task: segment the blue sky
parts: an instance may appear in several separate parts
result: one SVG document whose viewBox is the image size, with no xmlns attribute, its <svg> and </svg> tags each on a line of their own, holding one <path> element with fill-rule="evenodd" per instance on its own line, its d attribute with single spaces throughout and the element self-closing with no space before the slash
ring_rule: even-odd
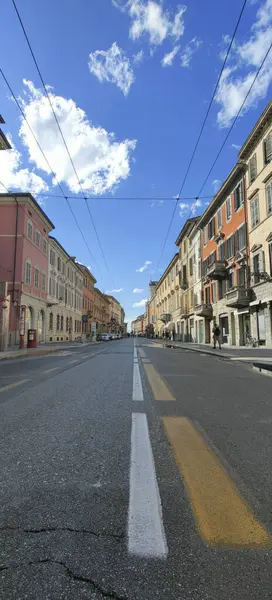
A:
<svg viewBox="0 0 272 600">
<path fill-rule="evenodd" d="M 12 190 L 29 190 L 35 195 L 56 226 L 55 234 L 65 248 L 81 262 L 90 265 L 102 290 L 123 290 L 113 293 L 124 306 L 128 321 L 143 311 L 141 306 L 132 306 L 148 297 L 148 281 L 159 277 L 158 262 L 175 201 L 173 197 L 178 194 L 196 138 L 222 64 L 222 58 L 242 5 L 242 1 L 192 0 L 183 5 L 175 0 L 77 0 L 66 0 L 65 4 L 51 0 L 42 3 L 31 0 L 16 0 L 19 10 L 46 84 L 50 86 L 51 97 L 86 195 L 99 196 L 89 203 L 110 271 L 110 278 L 97 242 L 89 215 L 55 124 L 11 0 L 3 0 L 1 7 L 1 29 L 0 46 L 1 66 L 16 96 L 22 102 L 29 121 L 50 163 L 54 168 L 66 194 L 77 196 L 71 203 L 92 251 L 91 257 L 63 198 L 49 197 L 60 193 L 25 123 L 21 122 L 17 108 L 0 77 L 1 112 L 6 122 L 3 130 L 12 137 L 13 151 L 0 153 L 0 180 Z M 272 38 L 272 0 L 248 0 L 222 80 L 181 198 L 159 269 L 163 271 L 175 251 L 174 241 L 184 221 L 190 214 L 192 201 L 183 198 L 196 196 Z M 270 54 L 242 115 L 238 121 L 202 194 L 210 198 L 235 162 L 239 148 L 270 98 L 272 73 L 272 59 Z M 203 199 L 200 206 L 193 207 L 193 212 L 202 213 L 208 200 Z M 147 197 L 151 200 L 128 200 L 135 197 Z M 158 201 L 161 196 L 170 199 Z"/>
</svg>

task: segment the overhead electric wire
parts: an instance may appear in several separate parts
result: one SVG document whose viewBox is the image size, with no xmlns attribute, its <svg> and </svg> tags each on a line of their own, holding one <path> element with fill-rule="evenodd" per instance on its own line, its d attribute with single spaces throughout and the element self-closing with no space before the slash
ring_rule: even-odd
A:
<svg viewBox="0 0 272 600">
<path fill-rule="evenodd" d="M 248 0 L 244 0 L 238 19 L 235 26 L 231 40 L 229 44 L 227 52 L 223 62 L 221 70 L 219 75 L 210 101 L 202 124 L 190 159 L 188 165 L 184 178 L 181 185 L 179 193 L 176 198 L 176 202 L 174 208 L 167 231 L 167 232 L 162 248 L 157 267 L 158 270 L 166 245 L 178 204 L 181 198 L 182 191 L 187 180 L 188 175 L 197 149 L 208 117 L 211 109 L 212 104 L 216 94 L 229 55 L 235 38 L 236 33 L 238 28 L 244 11 Z M 194 199 L 196 200 L 199 198 L 198 196 Z"/>
<path fill-rule="evenodd" d="M 144 201 L 176 201 L 176 197 L 128 197 L 100 196 L 88 196 L 87 198 L 91 200 L 106 200 L 113 201 L 111 200 L 139 201 L 137 200 Z M 56 194 L 50 194 L 37 192 L 36 196 L 51 197 L 63 197 Z M 77 197 L 79 196 L 68 195 L 65 196 L 69 199 L 81 199 Z M 189 197 L 183 197 L 183 200 L 194 200 L 196 196 L 191 196 Z M 213 197 L 212 195 L 208 196 L 201 196 L 200 199 L 209 199 Z"/>
<path fill-rule="evenodd" d="M 88 212 L 93 226 L 103 259 L 110 277 L 114 285 L 114 283 L 102 246 L 92 214 L 87 200 L 79 177 L 76 168 L 64 136 L 57 116 L 49 94 L 44 80 L 37 61 L 24 25 L 21 18 L 20 14 L 16 5 L 15 0 L 12 1 L 14 7 L 21 26 L 31 54 L 42 84 L 45 93 L 51 108 L 57 126 L 66 150 L 70 160 L 71 164 L 79 186 L 87 207 Z"/>
<path fill-rule="evenodd" d="M 65 193 L 43 150 L 26 116 L 11 87 L 1 67 L 0 72 L 15 102 L 33 137 L 40 151 L 60 189 L 63 195 L 58 197 L 64 197 L 64 198 L 70 210 L 78 228 L 90 255 L 92 262 L 95 264 L 94 258 L 88 243 L 72 208 L 68 199 L 68 197 Z M 103 281 L 103 277 L 100 270 L 98 266 L 97 267 L 99 273 Z M 10 192 L 6 186 L 2 184 L 8 192 L 14 194 L 14 192 Z M 42 194 L 34 194 L 37 196 Z M 48 194 L 44 194 L 46 196 Z"/>
<path fill-rule="evenodd" d="M 270 52 L 272 47 L 272 43 L 271 43 L 258 69 L 248 91 L 240 107 L 238 112 L 235 117 L 229 130 L 221 146 L 203 183 L 198 193 L 201 194 L 216 163 L 228 139 L 230 134 L 233 129 L 246 102 L 258 77 L 259 74 L 262 69 L 267 58 Z"/>
</svg>

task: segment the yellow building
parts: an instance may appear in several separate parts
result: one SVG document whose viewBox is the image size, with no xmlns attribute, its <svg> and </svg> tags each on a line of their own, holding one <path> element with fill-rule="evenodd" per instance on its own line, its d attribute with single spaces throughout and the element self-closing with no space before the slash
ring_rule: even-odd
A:
<svg viewBox="0 0 272 600">
<path fill-rule="evenodd" d="M 110 295 L 105 295 L 105 297 L 109 300 L 110 304 L 110 319 L 109 332 L 112 333 L 122 333 L 123 335 L 124 329 L 124 322 L 125 314 L 124 310 L 116 298 Z"/>
<path fill-rule="evenodd" d="M 272 212 L 272 101 L 270 101 L 240 150 L 238 159 L 247 165 L 246 184 L 246 195 L 247 199 L 246 210 L 248 233 L 250 268 L 250 283 L 253 291 L 249 312 L 248 324 L 251 328 L 251 335 L 257 340 L 260 345 L 272 346 Z"/>
<path fill-rule="evenodd" d="M 168 337 L 176 336 L 178 320 L 180 315 L 180 288 L 179 273 L 180 269 L 179 260 L 179 255 L 177 252 L 164 272 L 156 286 L 156 295 L 155 334 L 159 337 L 170 336 Z"/>
<path fill-rule="evenodd" d="M 186 221 L 175 243 L 179 249 L 180 273 L 180 304 L 179 319 L 177 325 L 177 332 L 178 338 L 182 341 L 195 341 L 197 337 L 196 335 L 195 314 L 195 306 L 200 303 L 199 293 L 201 293 L 201 287 L 199 273 L 200 268 L 199 263 L 200 258 L 199 253 L 200 237 L 197 233 L 196 227 L 199 217 L 193 217 Z"/>
</svg>

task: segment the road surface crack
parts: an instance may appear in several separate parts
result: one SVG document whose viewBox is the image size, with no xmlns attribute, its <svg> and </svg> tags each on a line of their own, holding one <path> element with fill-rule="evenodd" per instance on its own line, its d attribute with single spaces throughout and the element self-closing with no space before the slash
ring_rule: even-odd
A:
<svg viewBox="0 0 272 600">
<path fill-rule="evenodd" d="M 107 538 L 112 538 L 116 540 L 116 541 L 120 541 L 125 538 L 125 533 L 117 534 L 110 532 L 96 532 L 96 531 L 84 528 L 78 528 L 80 529 L 69 527 L 52 527 L 30 528 L 23 528 L 11 526 L 7 525 L 7 526 L 0 527 L 0 531 L 3 532 L 14 531 L 19 533 L 36 534 L 45 533 L 60 532 L 79 533 L 91 535 L 96 537 Z"/>
<path fill-rule="evenodd" d="M 92 578 L 74 573 L 72 569 L 66 565 L 63 561 L 60 561 L 48 558 L 44 558 L 36 561 L 24 562 L 13 565 L 5 566 L 4 565 L 0 566 L 0 572 L 22 568 L 41 565 L 44 564 L 55 565 L 65 570 L 67 576 L 75 581 L 88 584 L 93 587 L 93 591 L 100 593 L 104 598 L 108 598 L 114 600 L 128 600 L 128 596 L 121 596 L 113 590 L 106 590 L 92 579 Z"/>
</svg>

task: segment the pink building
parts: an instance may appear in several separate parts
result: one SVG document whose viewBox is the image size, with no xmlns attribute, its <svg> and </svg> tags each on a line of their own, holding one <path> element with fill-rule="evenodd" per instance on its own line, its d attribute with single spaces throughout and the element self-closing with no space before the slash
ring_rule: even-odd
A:
<svg viewBox="0 0 272 600">
<path fill-rule="evenodd" d="M 19 327 L 23 327 L 24 321 L 25 341 L 27 340 L 27 331 L 32 328 L 37 330 L 37 343 L 45 342 L 48 272 L 48 235 L 55 227 L 30 193 L 5 194 L 1 192 L 0 197 L 0 281 L 8 283 L 9 335 L 8 345 L 19 345 Z"/>
</svg>

